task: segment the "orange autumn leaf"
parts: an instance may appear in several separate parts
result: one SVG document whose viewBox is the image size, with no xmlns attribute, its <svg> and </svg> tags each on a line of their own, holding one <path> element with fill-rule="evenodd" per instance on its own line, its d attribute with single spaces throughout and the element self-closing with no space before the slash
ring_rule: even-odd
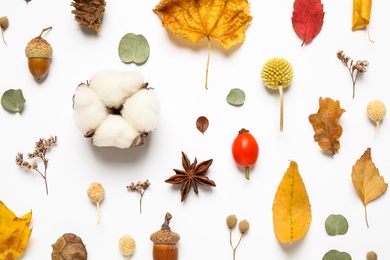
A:
<svg viewBox="0 0 390 260">
<path fill-rule="evenodd" d="M 371 149 L 367 148 L 363 155 L 356 162 L 352 169 L 352 180 L 356 190 L 360 198 L 363 203 L 365 211 L 365 216 L 367 227 L 368 227 L 367 211 L 366 207 L 369 202 L 375 199 L 384 193 L 388 189 L 388 184 L 384 182 L 383 176 L 380 176 L 379 171 L 376 167 L 372 160 L 371 153 Z"/>
<path fill-rule="evenodd" d="M 161 20 L 163 26 L 178 36 L 189 40 L 196 43 L 205 36 L 208 41 L 208 56 L 206 70 L 206 80 L 205 87 L 208 88 L 207 82 L 208 80 L 208 69 L 210 57 L 210 50 L 211 48 L 210 37 L 216 39 L 226 50 L 235 44 L 242 43 L 245 39 L 245 31 L 252 18 L 250 14 L 250 5 L 248 0 L 161 0 L 159 4 L 152 11 L 157 14 Z"/>
<path fill-rule="evenodd" d="M 272 206 L 273 215 L 274 233 L 279 242 L 284 243 L 289 243 L 302 239 L 307 233 L 312 219 L 311 206 L 304 183 L 298 170 L 297 162 L 291 161 L 289 167 L 286 171 L 275 195 L 273 207 Z"/>
<path fill-rule="evenodd" d="M 309 115 L 309 120 L 312 125 L 315 132 L 314 139 L 323 150 L 333 155 L 340 149 L 340 145 L 339 138 L 341 137 L 343 130 L 341 126 L 338 122 L 341 116 L 345 111 L 344 109 L 340 108 L 340 104 L 338 100 L 335 101 L 329 98 L 322 99 L 320 96 L 319 103 L 319 109 L 317 113 Z"/>
<path fill-rule="evenodd" d="M 370 21 L 371 12 L 372 0 L 353 0 L 353 5 L 352 26 L 352 31 L 363 29 L 367 27 Z"/>
<path fill-rule="evenodd" d="M 0 201 L 0 259 L 9 260 L 14 260 L 19 258 L 23 255 L 31 234 L 32 230 L 28 228 L 32 217 L 32 213 L 31 211 L 20 218 L 15 215 L 11 210 L 6 207 L 2 201 Z"/>
</svg>

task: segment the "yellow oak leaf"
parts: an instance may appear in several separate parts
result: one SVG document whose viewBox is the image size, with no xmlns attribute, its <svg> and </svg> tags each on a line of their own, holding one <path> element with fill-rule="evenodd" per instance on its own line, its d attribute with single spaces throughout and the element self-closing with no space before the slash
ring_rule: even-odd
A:
<svg viewBox="0 0 390 260">
<path fill-rule="evenodd" d="M 210 37 L 216 39 L 224 48 L 228 49 L 235 44 L 242 43 L 245 39 L 245 30 L 253 18 L 250 14 L 250 5 L 248 0 L 161 0 L 159 4 L 154 7 L 153 12 L 158 15 L 161 20 L 164 27 L 180 37 L 190 40 L 196 44 L 201 38 L 206 37 L 208 41 L 208 55 L 206 71 L 206 81 L 205 86 L 207 90 L 208 72 L 211 45 Z"/>
<path fill-rule="evenodd" d="M 0 259 L 7 260 L 14 260 L 20 258 L 23 254 L 25 250 L 31 234 L 32 230 L 28 228 L 32 217 L 32 211 L 31 211 L 20 218 L 15 215 L 10 209 L 9 210 L 1 200 L 0 202 Z"/>
<path fill-rule="evenodd" d="M 372 0 L 353 0 L 353 5 L 352 26 L 352 31 L 357 31 L 355 30 L 363 29 L 367 27 L 370 21 L 371 12 Z"/>
<path fill-rule="evenodd" d="M 339 138 L 341 137 L 343 130 L 341 126 L 338 122 L 345 110 L 340 108 L 340 104 L 338 100 L 335 101 L 330 98 L 323 99 L 320 96 L 319 101 L 319 109 L 317 113 L 309 115 L 309 120 L 312 125 L 315 132 L 314 136 L 314 140 L 317 142 L 321 149 L 333 155 L 340 149 L 340 145 Z"/>
<path fill-rule="evenodd" d="M 369 202 L 375 199 L 384 193 L 388 189 L 388 184 L 384 182 L 383 176 L 380 176 L 379 171 L 376 167 L 372 160 L 371 153 L 371 148 L 367 148 L 363 155 L 356 162 L 352 169 L 352 180 L 356 190 L 364 206 L 366 223 L 367 227 L 369 226 L 368 221 L 367 215 L 367 211 L 366 207 Z"/>
<path fill-rule="evenodd" d="M 284 243 L 291 243 L 304 237 L 307 233 L 312 219 L 311 210 L 311 206 L 304 183 L 298 170 L 297 162 L 291 161 L 289 167 L 285 173 L 276 193 L 272 209 L 273 215 L 274 233 L 279 242 Z"/>
</svg>

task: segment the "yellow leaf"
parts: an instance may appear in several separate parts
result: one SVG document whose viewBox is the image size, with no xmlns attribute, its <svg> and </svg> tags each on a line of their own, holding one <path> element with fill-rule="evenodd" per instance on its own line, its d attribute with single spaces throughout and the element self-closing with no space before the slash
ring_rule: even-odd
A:
<svg viewBox="0 0 390 260">
<path fill-rule="evenodd" d="M 352 31 L 353 31 L 366 28 L 370 21 L 371 12 L 372 0 L 353 0 L 353 12 L 352 27 Z"/>
<path fill-rule="evenodd" d="M 14 260 L 20 258 L 23 254 L 25 250 L 31 234 L 32 230 L 28 228 L 32 217 L 32 213 L 31 211 L 20 218 L 16 217 L 16 216 L 11 210 L 6 207 L 2 201 L 0 201 L 0 259 L 5 260 Z"/>
<path fill-rule="evenodd" d="M 290 243 L 299 240 L 305 236 L 308 231 L 312 218 L 311 211 L 311 207 L 304 183 L 299 173 L 297 163 L 291 160 L 289 168 L 286 171 L 275 195 L 273 207 L 272 206 L 273 214 L 274 233 L 279 242 L 284 243 Z"/>
<path fill-rule="evenodd" d="M 388 184 L 384 182 L 383 176 L 380 176 L 379 171 L 376 167 L 372 160 L 371 154 L 371 150 L 372 149 L 368 148 L 361 157 L 355 164 L 352 169 L 352 179 L 353 183 L 364 206 L 365 210 L 365 216 L 367 227 L 370 225 L 368 225 L 367 212 L 366 207 L 369 202 L 375 199 L 384 193 L 388 189 Z"/>
<path fill-rule="evenodd" d="M 209 45 L 206 72 L 206 88 L 207 90 L 208 69 L 210 54 L 210 37 L 215 38 L 224 48 L 228 49 L 235 44 L 245 41 L 245 31 L 252 18 L 250 14 L 250 6 L 248 0 L 161 0 L 159 4 L 152 11 L 157 14 L 161 20 L 164 27 L 180 37 L 190 40 L 196 44 L 202 37 L 207 37 Z"/>
</svg>

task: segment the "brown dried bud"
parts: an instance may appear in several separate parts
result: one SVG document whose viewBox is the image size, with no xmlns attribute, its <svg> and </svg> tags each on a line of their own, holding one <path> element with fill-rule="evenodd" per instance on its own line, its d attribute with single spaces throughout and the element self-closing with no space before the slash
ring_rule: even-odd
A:
<svg viewBox="0 0 390 260">
<path fill-rule="evenodd" d="M 242 234 L 245 234 L 249 229 L 250 225 L 248 221 L 247 220 L 243 220 L 239 222 L 239 229 Z"/>
<path fill-rule="evenodd" d="M 226 219 L 226 223 L 229 228 L 231 229 L 235 227 L 237 223 L 237 217 L 234 215 L 229 215 Z"/>
</svg>

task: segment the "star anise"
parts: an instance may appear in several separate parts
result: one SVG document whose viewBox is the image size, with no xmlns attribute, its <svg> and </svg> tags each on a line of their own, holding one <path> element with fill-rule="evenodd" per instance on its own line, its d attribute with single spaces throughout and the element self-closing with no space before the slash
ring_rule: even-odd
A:
<svg viewBox="0 0 390 260">
<path fill-rule="evenodd" d="M 197 159 L 195 158 L 192 164 L 189 160 L 186 154 L 182 151 L 182 163 L 184 170 L 172 169 L 177 173 L 164 181 L 167 183 L 174 184 L 182 184 L 181 191 L 181 203 L 185 200 L 192 186 L 193 186 L 195 194 L 198 194 L 198 184 L 205 186 L 209 186 L 216 187 L 215 182 L 209 179 L 208 177 L 204 176 L 206 172 L 212 164 L 213 160 L 211 159 L 201 162 L 197 165 Z"/>
</svg>

